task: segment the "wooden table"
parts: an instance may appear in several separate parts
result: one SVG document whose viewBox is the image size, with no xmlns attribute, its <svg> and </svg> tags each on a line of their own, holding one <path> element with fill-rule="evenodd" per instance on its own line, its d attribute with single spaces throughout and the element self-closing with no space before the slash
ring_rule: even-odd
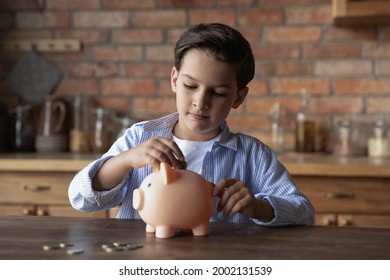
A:
<svg viewBox="0 0 390 280">
<path fill-rule="evenodd" d="M 329 227 L 317 226 L 306 226 L 275 228 L 266 228 L 255 225 L 210 223 L 210 235 L 206 237 L 195 237 L 188 231 L 177 232 L 176 237 L 171 239 L 156 239 L 153 234 L 145 233 L 145 225 L 142 221 L 95 218 L 40 217 L 6 216 L 0 218 L 0 259 L 22 260 L 69 259 L 86 259 L 90 260 L 107 259 L 136 259 L 140 260 L 157 259 L 198 259 L 202 260 L 233 259 L 261 259 L 276 260 L 280 259 L 321 260 L 346 259 L 350 260 L 367 259 L 375 259 L 390 260 L 390 229 Z M 101 246 L 113 242 L 129 242 L 142 244 L 142 248 L 130 251 L 106 253 Z M 68 242 L 84 249 L 82 254 L 68 255 L 65 249 L 46 251 L 42 249 L 43 245 L 57 244 L 60 242 Z"/>
</svg>

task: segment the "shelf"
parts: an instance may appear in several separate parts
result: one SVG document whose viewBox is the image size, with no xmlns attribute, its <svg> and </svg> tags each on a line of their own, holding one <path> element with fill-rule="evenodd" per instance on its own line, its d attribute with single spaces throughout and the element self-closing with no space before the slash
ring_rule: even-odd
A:
<svg viewBox="0 0 390 280">
<path fill-rule="evenodd" d="M 333 22 L 335 26 L 362 26 L 384 24 L 390 24 L 390 0 L 332 0 L 332 8 Z"/>
</svg>

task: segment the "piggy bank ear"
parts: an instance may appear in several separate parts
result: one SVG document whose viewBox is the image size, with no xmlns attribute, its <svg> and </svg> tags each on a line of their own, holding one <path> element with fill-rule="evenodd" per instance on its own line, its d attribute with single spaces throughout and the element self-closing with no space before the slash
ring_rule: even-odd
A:
<svg viewBox="0 0 390 280">
<path fill-rule="evenodd" d="M 161 162 L 160 165 L 160 172 L 163 178 L 165 185 L 167 185 L 173 182 L 177 179 L 178 175 L 177 174 L 168 163 Z"/>
</svg>

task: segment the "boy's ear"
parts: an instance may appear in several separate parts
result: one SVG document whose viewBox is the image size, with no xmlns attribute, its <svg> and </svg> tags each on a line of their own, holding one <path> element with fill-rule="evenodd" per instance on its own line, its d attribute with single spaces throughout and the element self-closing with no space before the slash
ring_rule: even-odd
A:
<svg viewBox="0 0 390 280">
<path fill-rule="evenodd" d="M 232 106 L 233 109 L 237 109 L 244 101 L 248 93 L 249 89 L 250 88 L 246 87 L 241 90 L 237 92 L 237 95 L 235 100 Z"/>
<path fill-rule="evenodd" d="M 176 68 L 174 67 L 173 66 L 171 73 L 171 87 L 173 92 L 176 93 L 177 83 L 178 76 L 178 72 Z"/>
</svg>

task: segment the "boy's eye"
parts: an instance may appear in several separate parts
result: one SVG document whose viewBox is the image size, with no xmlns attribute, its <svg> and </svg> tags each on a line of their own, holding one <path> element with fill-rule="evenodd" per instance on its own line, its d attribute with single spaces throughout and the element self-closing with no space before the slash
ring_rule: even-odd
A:
<svg viewBox="0 0 390 280">
<path fill-rule="evenodd" d="M 218 97 L 224 97 L 228 94 L 222 93 L 221 93 L 214 91 L 213 94 Z"/>
<path fill-rule="evenodd" d="M 189 89 L 196 89 L 196 86 L 188 84 L 184 84 L 185 87 Z"/>
</svg>

